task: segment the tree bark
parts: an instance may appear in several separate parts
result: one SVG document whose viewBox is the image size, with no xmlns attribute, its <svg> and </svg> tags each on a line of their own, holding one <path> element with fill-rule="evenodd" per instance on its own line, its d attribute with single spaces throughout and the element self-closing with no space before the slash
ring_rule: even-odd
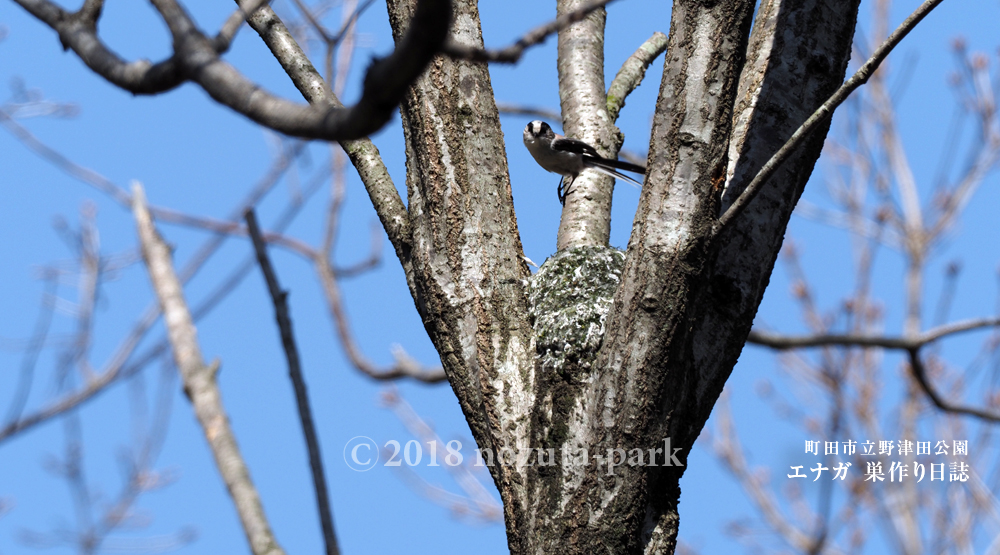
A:
<svg viewBox="0 0 1000 555">
<path fill-rule="evenodd" d="M 527 449 L 528 436 L 525 415 L 533 403 L 534 335 L 528 317 L 528 305 L 524 282 L 529 276 L 516 224 L 502 132 L 486 63 L 458 61 L 438 56 L 405 96 L 401 108 L 407 155 L 408 208 L 412 237 L 413 296 L 425 327 L 441 358 L 442 363 L 479 447 L 486 449 Z M 523 469 L 516 466 L 493 465 L 490 469 L 503 499 L 507 524 L 512 538 L 520 537 L 518 516 L 524 512 Z M 483 45 L 479 15 L 474 0 L 455 1 L 452 34 L 454 42 L 479 47 Z M 388 0 L 390 22 L 398 42 L 412 16 L 413 0 Z M 517 543 L 512 540 L 512 551 L 518 552 Z"/>
<path fill-rule="evenodd" d="M 604 31 L 606 20 L 606 10 L 602 8 L 592 13 L 583 20 L 561 31 L 558 40 L 558 66 L 560 98 L 564 132 L 569 137 L 582 140 L 593 146 L 604 157 L 615 158 L 622 142 L 616 139 L 620 134 L 608 114 L 606 90 L 604 83 Z M 614 180 L 610 177 L 595 171 L 587 171 L 574 178 L 562 212 L 557 239 L 557 250 L 586 246 L 607 246 L 610 238 L 611 205 Z M 574 10 L 585 4 L 587 0 L 557 0 L 557 11 L 560 15 Z"/>
<path fill-rule="evenodd" d="M 627 253 L 611 250 L 594 225 L 530 276 L 522 258 L 500 128 L 486 65 L 437 58 L 409 92 L 401 107 L 406 140 L 413 296 L 480 449 L 491 451 L 491 471 L 503 500 L 511 553 L 673 553 L 679 524 L 679 481 L 691 449 L 738 358 L 769 277 L 789 217 L 822 146 L 825 129 L 779 172 L 734 224 L 713 237 L 714 222 L 761 165 L 841 82 L 849 57 L 858 1 L 763 2 L 751 34 L 752 0 L 676 0 L 671 18 L 669 42 L 650 144 L 649 168 Z M 579 63 L 603 76 L 603 11 L 578 23 L 584 30 L 580 52 L 560 42 L 560 56 L 586 56 Z M 475 2 L 456 2 L 453 30 L 457 41 L 474 47 L 483 44 Z M 405 31 L 413 0 L 390 0 L 390 17 L 397 39 Z M 609 120 L 589 138 L 587 129 L 576 130 L 564 97 L 568 131 L 606 147 L 602 134 L 614 126 Z M 601 107 L 582 106 L 607 114 L 600 78 Z M 572 82 L 560 60 L 561 83 Z M 504 447 L 516 456 L 500 462 Z"/>
</svg>

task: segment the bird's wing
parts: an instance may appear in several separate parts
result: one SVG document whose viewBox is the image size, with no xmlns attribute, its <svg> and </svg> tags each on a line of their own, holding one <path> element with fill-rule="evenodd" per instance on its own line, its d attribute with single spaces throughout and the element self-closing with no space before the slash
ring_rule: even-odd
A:
<svg viewBox="0 0 1000 555">
<path fill-rule="evenodd" d="M 559 138 L 552 141 L 552 149 L 556 151 L 564 151 L 584 155 L 591 158 L 596 163 L 613 168 L 642 174 L 645 173 L 645 167 L 620 160 L 614 160 L 601 157 L 593 147 L 585 142 L 579 140 L 567 138 Z"/>
<path fill-rule="evenodd" d="M 562 151 L 600 157 L 593 147 L 585 142 L 579 140 L 567 138 L 559 138 L 552 141 L 552 149 L 556 151 Z"/>
</svg>

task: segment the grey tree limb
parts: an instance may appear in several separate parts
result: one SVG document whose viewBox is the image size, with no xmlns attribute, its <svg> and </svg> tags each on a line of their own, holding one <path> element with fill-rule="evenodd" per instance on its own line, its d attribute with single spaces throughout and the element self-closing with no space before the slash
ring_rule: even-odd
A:
<svg viewBox="0 0 1000 555">
<path fill-rule="evenodd" d="M 657 435 L 673 437 L 675 447 L 689 449 L 706 422 L 739 356 L 766 287 L 783 240 L 788 219 L 820 153 L 826 129 L 806 142 L 747 210 L 710 244 L 702 271 L 683 309 L 692 311 L 686 338 L 677 343 L 676 381 L 686 393 L 677 393 L 662 405 L 661 414 L 670 417 Z M 841 84 L 849 60 L 857 15 L 858 1 L 823 0 L 777 1 L 761 3 L 747 46 L 734 107 L 726 157 L 713 169 L 706 193 L 727 203 L 733 191 L 721 189 L 727 175 L 753 176 L 794 131 Z M 649 511 L 658 515 L 645 553 L 655 553 L 670 545 L 677 518 L 672 507 L 659 501 L 655 494 L 649 498 Z M 709 236 L 718 212 L 708 220 L 702 232 Z"/>
<path fill-rule="evenodd" d="M 564 133 L 567 137 L 582 140 L 593 146 L 602 157 L 615 158 L 621 145 L 621 137 L 607 111 L 607 96 L 604 81 L 604 30 L 607 12 L 601 8 L 559 32 L 557 65 L 559 78 L 559 90 Z M 562 250 L 576 247 L 607 246 L 610 238 L 611 203 L 614 179 L 595 171 L 585 171 L 573 179 L 562 211 L 557 239 L 557 249 Z M 572 13 L 587 4 L 584 0 L 558 0 L 556 11 L 560 14 Z"/>
<path fill-rule="evenodd" d="M 31 14 L 57 31 L 64 46 L 74 51 L 88 67 L 116 86 L 135 94 L 154 94 L 168 91 L 187 81 L 195 82 L 216 101 L 268 128 L 296 137 L 327 140 L 358 139 L 380 129 L 392 116 L 407 88 L 421 73 L 446 40 L 451 16 L 451 2 L 447 0 L 420 0 L 405 38 L 389 56 L 375 61 L 366 74 L 361 100 L 350 109 L 327 105 L 303 106 L 277 97 L 265 91 L 220 58 L 216 42 L 200 31 L 182 7 L 173 0 L 154 0 L 153 4 L 170 30 L 173 40 L 174 55 L 154 65 L 147 61 L 126 62 L 104 45 L 97 33 L 96 17 L 90 11 L 68 12 L 48 0 L 14 0 Z M 251 8 L 257 3 L 246 0 L 242 5 Z"/>
<path fill-rule="evenodd" d="M 480 449 L 529 448 L 528 415 L 533 402 L 535 349 L 524 282 L 529 276 L 518 232 L 503 137 L 487 66 L 481 63 L 440 57 L 416 82 L 401 105 L 407 160 L 407 184 L 412 243 L 412 292 L 415 304 Z M 518 464 L 489 467 L 502 498 L 512 553 L 532 545 L 526 533 L 524 466 Z M 451 35 L 457 43 L 482 48 L 482 34 L 475 0 L 457 0 Z M 400 40 L 414 10 L 414 0 L 389 0 L 389 16 L 395 39 Z"/>
<path fill-rule="evenodd" d="M 737 190 L 743 191 L 738 198 L 728 207 L 719 219 L 717 233 L 740 214 L 759 192 L 765 183 L 788 158 L 799 149 L 800 145 L 819 126 L 828 122 L 834 111 L 856 89 L 868 81 L 881 63 L 902 39 L 928 14 L 944 0 L 926 0 L 882 43 L 860 69 L 849 79 L 800 126 L 745 187 L 740 184 L 734 184 Z"/>
<path fill-rule="evenodd" d="M 712 187 L 725 163 L 735 100 L 753 13 L 753 1 L 707 2 L 680 0 L 673 3 L 668 46 L 650 140 L 649 163 L 615 300 L 605 323 L 606 331 L 594 366 L 600 370 L 580 395 L 580 406 L 568 421 L 582 421 L 573 434 L 598 452 L 616 448 L 662 448 L 669 437 L 682 465 L 699 426 L 693 400 L 712 395 L 698 386 L 700 370 L 693 359 L 704 347 L 692 342 L 691 330 L 702 309 L 699 297 L 710 268 L 705 237 L 717 215 L 718 201 Z M 589 491 L 570 494 L 569 506 L 617 506 L 581 527 L 580 536 L 610 537 L 627 552 L 673 553 L 679 525 L 678 481 L 685 468 L 663 458 L 672 454 L 663 453 L 658 466 L 617 467 L 615 481 L 601 481 L 596 469 L 588 469 L 583 481 L 597 481 Z"/>
<path fill-rule="evenodd" d="M 411 246 L 409 219 L 406 209 L 385 166 L 380 157 L 377 147 L 367 138 L 340 141 L 362 180 L 380 220 L 409 279 L 412 274 L 409 258 Z M 343 106 L 280 19 L 269 6 L 265 6 L 252 14 L 248 23 L 260 36 L 296 87 L 307 101 L 314 105 L 331 104 L 336 107 Z"/>
<path fill-rule="evenodd" d="M 284 551 L 278 544 L 267 519 L 257 491 L 250 477 L 249 470 L 239 450 L 224 407 L 216 380 L 219 363 L 206 364 L 202 356 L 194 324 L 183 295 L 181 283 L 173 267 L 170 248 L 156 230 L 146 204 L 145 195 L 140 185 L 136 184 L 133 189 L 133 209 L 145 262 L 164 317 L 175 362 L 182 379 L 185 393 L 190 401 L 239 516 L 253 555 L 283 555 Z"/>
<path fill-rule="evenodd" d="M 669 38 L 661 32 L 656 32 L 646 41 L 625 61 L 608 88 L 607 97 L 607 111 L 612 121 L 616 121 L 621 110 L 625 106 L 626 97 L 640 85 L 651 62 L 666 50 Z"/>
</svg>

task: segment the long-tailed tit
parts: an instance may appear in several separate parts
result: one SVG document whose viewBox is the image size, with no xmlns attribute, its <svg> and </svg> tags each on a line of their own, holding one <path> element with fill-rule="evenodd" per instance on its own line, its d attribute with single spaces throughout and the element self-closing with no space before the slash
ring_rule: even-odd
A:
<svg viewBox="0 0 1000 555">
<path fill-rule="evenodd" d="M 561 203 L 565 205 L 565 199 L 576 176 L 585 169 L 590 168 L 613 177 L 628 181 L 640 187 L 640 182 L 617 171 L 622 170 L 641 174 L 645 173 L 645 167 L 623 161 L 608 159 L 600 156 L 592 146 L 580 140 L 570 139 L 555 133 L 547 123 L 537 120 L 529 123 L 524 130 L 523 135 L 524 144 L 542 169 L 562 175 L 557 192 Z M 570 178 L 569 184 L 564 183 L 566 176 Z"/>
</svg>

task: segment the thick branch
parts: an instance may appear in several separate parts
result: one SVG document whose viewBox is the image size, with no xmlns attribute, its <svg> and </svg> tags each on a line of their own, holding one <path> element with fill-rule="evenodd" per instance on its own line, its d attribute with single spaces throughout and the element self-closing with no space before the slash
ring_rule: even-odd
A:
<svg viewBox="0 0 1000 555">
<path fill-rule="evenodd" d="M 85 64 L 114 85 L 136 94 L 154 94 L 167 91 L 186 81 L 196 82 L 214 99 L 260 124 L 288 135 L 314 139 L 335 140 L 361 138 L 381 128 L 392 116 L 407 89 L 423 71 L 447 38 L 451 14 L 451 2 L 447 0 L 422 0 L 418 3 L 411 26 L 392 54 L 373 63 L 366 74 L 361 100 L 350 109 L 328 105 L 302 106 L 274 96 L 266 92 L 219 57 L 216 42 L 199 31 L 184 10 L 173 0 L 156 0 L 152 2 L 167 24 L 174 39 L 174 56 L 155 65 L 145 61 L 127 63 L 104 45 L 98 36 L 96 24 L 76 14 L 70 14 L 48 0 L 15 0 L 30 13 L 57 31 L 64 46 L 76 52 Z M 257 3 L 245 0 L 241 5 L 251 10 Z M 256 9 L 255 17 L 268 9 Z"/>
<path fill-rule="evenodd" d="M 804 122 L 760 170 L 735 201 L 720 218 L 715 231 L 715 235 L 740 214 L 759 192 L 765 183 L 790 156 L 798 150 L 799 146 L 821 124 L 827 123 L 833 112 L 856 89 L 866 83 L 881 63 L 902 39 L 936 6 L 944 0 L 927 0 L 914 11 L 879 47 L 860 69 L 849 79 L 818 109 Z M 737 191 L 742 188 L 741 184 L 736 184 Z"/>
<path fill-rule="evenodd" d="M 565 136 L 585 141 L 594 147 L 604 157 L 615 158 L 621 145 L 620 136 L 607 112 L 607 96 L 604 78 L 604 33 L 607 11 L 599 9 L 580 21 L 560 31 L 558 42 L 558 57 L 559 91 Z M 574 178 L 562 211 L 557 239 L 557 249 L 562 250 L 577 247 L 606 247 L 610 238 L 610 226 L 613 178 L 594 171 L 585 171 Z M 581 0 L 558 0 L 557 11 L 562 14 L 576 12 L 585 2 Z"/>
<path fill-rule="evenodd" d="M 194 409 L 239 516 L 253 555 L 283 555 L 284 551 L 277 543 L 263 510 L 259 495 L 251 480 L 249 471 L 239 450 L 225 411 L 216 379 L 219 364 L 206 365 L 202 357 L 191 315 L 184 298 L 181 284 L 173 268 L 170 249 L 155 228 L 141 187 L 137 183 L 133 189 L 133 207 L 144 258 L 163 313 L 176 365 L 181 375 L 186 393 Z"/>
<path fill-rule="evenodd" d="M 409 260 L 410 240 L 410 226 L 407 211 L 379 154 L 378 150 L 369 138 L 340 142 L 347 153 L 362 180 L 382 224 L 408 277 L 412 271 Z M 248 23 L 260 36 L 305 99 L 312 104 L 330 103 L 334 106 L 342 106 L 280 19 L 268 5 L 253 13 Z"/>
<path fill-rule="evenodd" d="M 445 371 L 480 449 L 528 448 L 528 414 L 533 402 L 534 335 L 528 316 L 528 303 L 523 281 L 530 276 L 519 237 L 502 131 L 486 64 L 440 58 L 417 81 L 400 107 L 407 150 L 407 187 L 412 240 L 412 295 L 425 327 L 440 356 Z M 526 542 L 523 507 L 531 501 L 524 495 L 523 463 L 489 467 L 501 495 L 513 553 Z M 452 37 L 463 44 L 482 47 L 482 34 L 476 0 L 456 0 Z M 389 0 L 388 7 L 395 40 L 399 40 L 410 22 L 414 0 Z"/>
<path fill-rule="evenodd" d="M 246 7 L 240 6 L 229 16 L 214 39 L 215 47 L 219 53 L 224 53 L 228 50 L 236 34 L 241 27 L 245 20 L 249 19 L 255 12 L 265 5 L 269 4 L 270 0 L 249 0 Z"/>
<path fill-rule="evenodd" d="M 679 525 L 678 485 L 696 416 L 691 414 L 691 401 L 705 393 L 695 387 L 700 369 L 691 359 L 701 348 L 690 345 L 690 332 L 700 313 L 697 299 L 709 276 L 704 238 L 718 214 L 713 183 L 724 165 L 734 102 L 753 10 L 752 1 L 709 2 L 678 0 L 673 3 L 668 47 L 650 141 L 650 159 L 617 292 L 604 326 L 606 331 L 586 386 L 566 410 L 569 439 L 597 453 L 614 449 L 661 449 L 657 466 L 615 467 L 615 480 L 604 480 L 608 467 L 587 466 L 573 483 L 564 483 L 556 507 L 566 507 L 557 526 L 585 545 L 617 545 L 625 553 L 673 553 Z M 664 439 L 670 437 L 680 452 L 676 454 L 679 465 L 664 459 L 676 453 L 664 451 Z M 588 507 L 612 507 L 616 510 L 593 514 Z M 607 118 L 607 100 L 602 88 L 601 110 Z M 548 552 L 558 548 L 551 542 Z"/>
</svg>

